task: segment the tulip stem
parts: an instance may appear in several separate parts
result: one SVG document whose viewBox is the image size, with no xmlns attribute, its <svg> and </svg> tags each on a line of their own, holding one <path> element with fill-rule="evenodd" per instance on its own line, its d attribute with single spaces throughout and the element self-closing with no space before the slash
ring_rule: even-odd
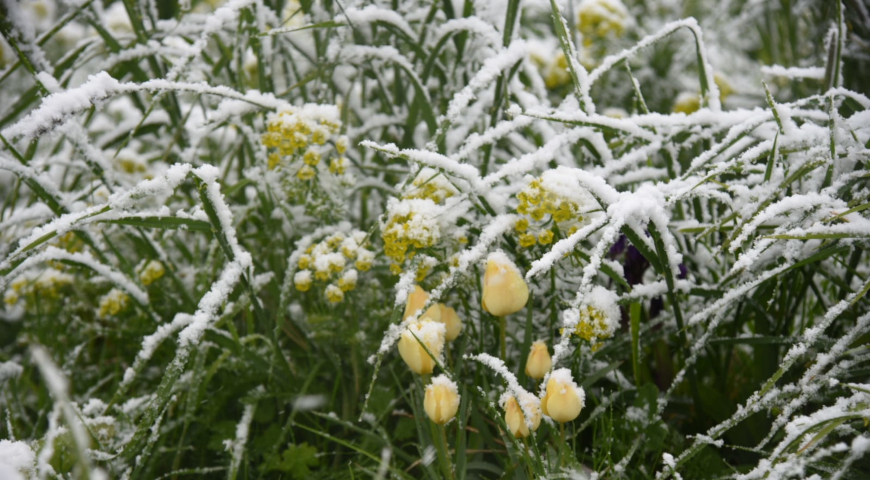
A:
<svg viewBox="0 0 870 480">
<path fill-rule="evenodd" d="M 502 360 L 506 361 L 506 319 L 503 315 L 499 317 L 500 337 L 500 351 Z"/>
<path fill-rule="evenodd" d="M 565 424 L 560 422 L 560 435 L 561 439 L 559 445 L 559 463 L 560 467 L 564 466 L 565 460 L 563 453 L 565 446 Z"/>
<path fill-rule="evenodd" d="M 447 440 L 446 429 L 444 425 L 437 425 L 437 429 L 439 430 L 440 437 L 439 441 L 441 445 L 441 451 L 442 453 L 441 458 L 442 468 L 444 471 L 445 478 L 449 478 L 455 480 L 455 475 L 451 464 L 452 464 L 450 457 L 448 441 Z"/>
</svg>

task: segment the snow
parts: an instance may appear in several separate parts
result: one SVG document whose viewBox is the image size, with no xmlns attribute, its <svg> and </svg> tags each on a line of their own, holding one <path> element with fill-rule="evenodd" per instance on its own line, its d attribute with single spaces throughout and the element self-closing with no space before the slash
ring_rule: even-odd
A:
<svg viewBox="0 0 870 480">
<path fill-rule="evenodd" d="M 11 360 L 7 362 L 0 362 L 0 385 L 8 381 L 13 380 L 21 376 L 21 373 L 24 372 L 24 367 L 15 362 Z"/>
<path fill-rule="evenodd" d="M 242 417 L 236 426 L 235 439 L 231 440 L 225 440 L 224 443 L 226 450 L 231 452 L 231 460 L 230 467 L 231 477 L 234 477 L 240 466 L 250 431 L 250 427 L 257 404 L 256 401 L 252 401 L 246 404 L 243 412 Z M 255 398 L 262 395 L 265 391 L 264 386 L 259 386 L 250 392 Z"/>
<path fill-rule="evenodd" d="M 11 34 L 35 70 L 27 73 L 19 61 L 0 73 L 9 83 L 38 84 L 43 99 L 10 119 L 1 133 L 10 142 L 0 154 L 0 189 L 21 180 L 28 183 L 0 214 L 0 286 L 6 302 L 1 318 L 32 322 L 24 308 L 40 288 L 64 286 L 63 296 L 86 280 L 100 289 L 95 298 L 130 299 L 136 311 L 154 323 L 123 362 L 116 411 L 136 417 L 155 400 L 146 384 L 127 397 L 158 351 L 176 354 L 172 365 L 181 368 L 208 331 L 231 339 L 215 322 L 258 301 L 240 283 L 259 291 L 283 274 L 278 315 L 303 320 L 313 312 L 293 286 L 316 281 L 318 274 L 341 270 L 331 281 L 364 285 L 377 314 L 400 310 L 418 282 L 431 292 L 426 307 L 461 296 L 468 324 L 480 328 L 475 272 L 490 258 L 524 271 L 536 298 L 558 307 L 530 313 L 537 337 L 551 313 L 565 329 L 554 346 L 553 364 L 580 356 L 575 373 L 559 369 L 550 377 L 567 381 L 608 365 L 604 357 L 628 341 L 618 329 L 623 305 L 675 294 L 677 299 L 640 331 L 643 345 L 654 335 L 687 335 L 688 352 L 655 413 L 631 406 L 626 416 L 640 422 L 662 413 L 716 340 L 761 338 L 749 326 L 730 332 L 738 306 L 762 288 L 779 288 L 801 262 L 828 247 L 850 256 L 870 234 L 867 210 L 844 213 L 864 203 L 870 98 L 841 88 L 842 74 L 828 91 L 791 101 L 788 83 L 825 78 L 817 57 L 793 66 L 731 63 L 734 45 L 744 49 L 755 40 L 727 35 L 762 12 L 764 1 L 749 1 L 726 27 L 688 19 L 637 18 L 617 0 L 525 3 L 513 39 L 502 39 L 505 2 L 474 1 L 474 16 L 448 20 L 436 10 L 351 3 L 338 12 L 319 5 L 286 23 L 291 29 L 333 20 L 346 26 L 330 30 L 323 51 L 313 49 L 313 29 L 278 36 L 288 12 L 273 12 L 260 0 L 231 0 L 210 13 L 188 12 L 174 20 L 153 20 L 154 2 L 141 5 L 148 37 L 140 40 L 124 7 L 116 1 L 104 13 L 99 1 L 83 13 L 104 24 L 123 46 L 108 54 L 98 35 L 83 28 L 65 48 L 83 48 L 81 60 L 55 79 L 55 51 L 41 45 L 61 34 L 47 29 L 77 20 L 74 14 L 38 20 L 6 1 Z M 870 448 L 866 435 L 844 431 L 792 459 L 782 438 L 803 441 L 810 426 L 836 418 L 867 399 L 851 391 L 845 373 L 867 359 L 867 352 L 848 348 L 870 328 L 858 294 L 867 288 L 867 265 L 851 266 L 838 253 L 817 263 L 823 275 L 798 312 L 824 311 L 780 336 L 783 375 L 757 391 L 726 420 L 698 436 L 684 453 L 664 454 L 664 476 L 704 444 L 724 447 L 723 434 L 759 411 L 773 419 L 773 427 L 758 447 L 765 457 L 746 478 L 804 475 L 810 465 L 836 455 L 839 466 L 824 474 L 837 479 Z M 359 183 L 319 175 L 306 195 L 327 184 L 341 191 L 327 221 L 295 200 L 292 182 L 256 162 L 236 164 L 207 155 L 237 151 L 257 159 L 268 154 L 259 137 L 266 123 L 293 115 L 342 124 L 343 139 L 316 148 L 324 156 L 340 144 L 354 143 L 345 161 Z M 146 259 L 134 258 L 129 267 L 108 252 L 118 233 L 134 231 L 114 220 L 172 216 L 209 222 L 220 242 L 196 237 L 191 247 L 213 271 L 185 263 L 162 231 L 143 231 L 141 238 L 193 298 L 189 307 L 161 319 L 148 293 L 169 284 L 144 285 L 138 274 Z M 0 461 L 0 477 L 50 477 L 53 440 L 110 409 L 98 387 L 116 381 L 107 376 L 87 392 L 75 391 L 80 349 L 64 356 L 63 369 L 53 364 L 47 351 L 36 347 L 32 357 L 54 400 L 40 453 L 28 456 L 33 471 L 23 474 Z M 516 221 L 516 196 L 532 178 L 580 206 L 575 230 L 559 229 L 560 241 L 526 250 L 509 248 Z M 650 90 L 648 56 L 665 40 L 676 47 L 673 82 L 656 95 L 681 94 L 701 107 L 689 114 L 627 112 L 631 88 Z M 627 259 L 610 251 L 629 228 L 667 263 L 664 268 L 675 277 L 688 266 L 689 277 L 672 281 L 651 268 L 629 288 L 617 287 L 602 271 L 606 266 L 622 276 L 631 274 Z M 633 33 L 601 45 L 569 42 L 562 51 L 552 33 L 551 10 L 566 29 L 575 33 L 575 8 L 592 9 Z M 384 272 L 377 233 L 394 233 L 419 244 L 395 278 Z M 283 273 L 264 261 L 250 216 L 262 214 L 278 231 L 256 232 L 293 246 Z M 379 332 L 363 329 L 353 338 L 380 342 L 370 361 L 380 360 L 409 328 L 437 337 L 436 327 L 420 328 L 414 315 Z M 134 82 L 106 73 L 122 62 L 149 63 L 153 58 L 166 68 L 162 78 Z M 231 470 L 240 468 L 255 407 L 248 403 L 229 443 Z M 506 395 L 528 396 L 502 360 L 472 350 L 465 356 L 490 368 L 508 384 Z M 615 347 L 600 350 L 572 341 L 573 331 L 591 310 L 602 314 L 592 338 Z M 217 39 L 232 55 L 241 83 L 227 82 L 209 60 Z M 573 85 L 548 90 L 544 79 L 557 53 L 564 52 Z M 24 373 L 20 356 L 0 364 L 0 383 L 11 388 Z M 345 234 L 339 249 L 311 252 L 311 269 L 299 268 L 299 260 L 328 235 Z M 296 89 L 321 61 L 335 67 L 305 86 L 306 96 L 329 105 L 305 103 Z M 255 20 L 248 35 L 258 35 L 261 53 L 235 40 L 250 11 Z M 408 125 L 409 113 L 424 104 L 435 110 L 437 133 L 424 121 Z M 170 93 L 185 119 L 174 133 L 164 104 Z M 516 65 L 518 74 L 503 84 L 506 102 L 497 106 L 493 83 Z M 322 407 L 325 398 L 314 395 L 295 398 L 293 408 L 303 411 Z M 830 27 L 827 47 L 845 48 L 843 23 Z M 756 87 L 763 76 L 772 85 L 777 104 L 769 108 Z M 254 90 L 259 67 L 281 97 Z M 119 160 L 129 160 L 145 170 L 130 176 L 118 171 Z M 225 189 L 244 178 L 253 182 L 236 196 L 224 197 Z M 463 63 L 444 63 L 458 53 L 454 35 L 465 39 Z M 629 391 L 633 386 L 616 371 L 603 379 Z M 640 439 L 612 469 L 626 472 Z M 273 57 L 299 51 L 291 72 Z M 710 87 L 703 100 L 694 67 L 700 68 Z M 151 442 L 175 424 L 149 426 Z M 731 84 L 721 89 L 714 80 L 714 63 Z M 628 65 L 637 77 L 632 86 L 619 70 Z M 380 469 L 386 475 L 392 452 L 384 449 Z M 676 12 L 679 2 L 661 1 L 655 7 Z M 684 331 L 677 333 L 676 305 L 685 317 Z M 20 453 L 34 445 L 3 441 Z M 325 292 L 335 297 L 344 291 L 331 282 Z M 544 30 L 525 28 L 544 15 Z M 142 125 L 158 132 L 129 136 Z M 142 115 L 132 97 L 154 110 Z M 260 213 L 266 197 L 278 207 Z M 433 273 L 419 281 L 416 276 L 422 266 Z M 422 453 L 424 464 L 435 459 L 430 448 Z M 644 232 L 659 233 L 661 249 Z M 425 56 L 437 43 L 444 55 Z M 794 18 L 804 18 L 806 5 L 799 4 Z M 187 244 L 193 232 L 182 232 L 178 240 Z M 191 180 L 201 186 L 187 197 Z M 375 270 L 355 266 L 353 256 Z M 849 285 L 828 282 L 849 276 Z M 113 454 L 94 451 L 91 460 Z M 47 192 L 38 199 L 31 185 Z M 32 155 L 25 147 L 39 141 Z"/>
<path fill-rule="evenodd" d="M 492 82 L 506 69 L 514 65 L 527 55 L 527 44 L 522 41 L 514 41 L 502 51 L 486 60 L 482 66 L 463 89 L 454 96 L 447 108 L 446 114 L 441 120 L 443 129 L 445 127 L 444 123 L 450 124 L 455 122 L 480 90 Z"/>
<path fill-rule="evenodd" d="M 20 441 L 12 441 L 4 439 L 0 441 L 0 477 L 6 480 L 25 480 L 35 475 L 35 454 L 28 444 Z"/>
<path fill-rule="evenodd" d="M 395 26 L 413 42 L 417 42 L 417 36 L 408 23 L 400 14 L 392 10 L 381 8 L 375 5 L 368 5 L 362 9 L 350 8 L 345 10 L 336 20 L 340 21 L 342 17 L 346 18 L 352 26 L 356 27 L 377 22 L 383 22 Z"/>
</svg>

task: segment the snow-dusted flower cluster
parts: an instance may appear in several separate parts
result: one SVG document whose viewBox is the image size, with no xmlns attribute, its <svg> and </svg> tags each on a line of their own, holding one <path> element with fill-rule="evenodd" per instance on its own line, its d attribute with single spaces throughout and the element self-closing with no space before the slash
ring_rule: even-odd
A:
<svg viewBox="0 0 870 480">
<path fill-rule="evenodd" d="M 348 137 L 338 135 L 341 125 L 337 108 L 333 106 L 307 104 L 300 108 L 291 108 L 270 114 L 267 119 L 267 133 L 262 134 L 262 144 L 269 149 L 267 166 L 269 170 L 280 168 L 293 169 L 297 178 L 304 181 L 310 180 L 316 176 L 322 160 L 328 167 L 329 172 L 336 175 L 345 174 L 348 162 L 344 156 L 348 147 Z M 301 164 L 295 161 L 301 159 Z"/>
<path fill-rule="evenodd" d="M 861 1 L 563 0 L 534 2 L 189 0 L 167 1 L 0 0 L 0 296 L 0 478 L 144 479 L 178 477 L 320 478 L 346 464 L 348 477 L 451 478 L 500 472 L 531 478 L 869 478 L 867 337 L 870 327 L 870 101 L 867 83 L 870 13 Z"/>
<path fill-rule="evenodd" d="M 35 302 L 53 299 L 57 298 L 65 287 L 72 285 L 75 281 L 75 277 L 67 272 L 53 268 L 47 268 L 41 271 L 31 270 L 23 273 L 14 278 L 9 284 L 9 288 L 4 292 L 4 302 L 8 305 L 13 306 L 23 298 Z"/>
<path fill-rule="evenodd" d="M 354 230 L 346 234 L 339 231 L 327 236 L 317 243 L 310 245 L 298 259 L 293 280 L 296 290 L 303 292 L 309 291 L 315 283 L 323 286 L 323 293 L 327 301 L 331 303 L 337 303 L 343 301 L 346 293 L 356 288 L 360 272 L 366 272 L 372 268 L 374 260 L 374 253 L 366 247 L 366 233 L 358 230 Z"/>
<path fill-rule="evenodd" d="M 586 222 L 586 213 L 595 204 L 594 200 L 577 185 L 572 185 L 556 171 L 548 170 L 541 177 L 533 179 L 516 196 L 518 203 L 515 211 L 520 215 L 514 227 L 519 236 L 519 243 L 522 247 L 529 248 L 537 244 L 544 246 L 550 244 L 555 240 L 572 235 Z"/>
</svg>

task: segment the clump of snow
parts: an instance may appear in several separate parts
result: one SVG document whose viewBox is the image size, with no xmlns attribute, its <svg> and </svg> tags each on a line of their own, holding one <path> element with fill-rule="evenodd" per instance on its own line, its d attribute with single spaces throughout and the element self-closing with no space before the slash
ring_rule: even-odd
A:
<svg viewBox="0 0 870 480">
<path fill-rule="evenodd" d="M 12 441 L 4 439 L 0 441 L 0 478 L 7 480 L 23 480 L 35 477 L 36 458 L 35 454 L 31 448 L 27 443 L 19 441 Z"/>
</svg>

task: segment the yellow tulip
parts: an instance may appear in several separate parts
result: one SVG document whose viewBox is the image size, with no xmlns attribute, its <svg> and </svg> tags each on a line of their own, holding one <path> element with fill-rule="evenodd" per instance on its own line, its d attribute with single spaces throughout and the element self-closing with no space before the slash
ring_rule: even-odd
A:
<svg viewBox="0 0 870 480">
<path fill-rule="evenodd" d="M 403 317 L 403 320 L 406 319 L 422 308 L 429 299 L 429 294 L 416 284 L 415 289 L 408 297 Z M 422 319 L 427 317 L 437 322 L 441 320 L 441 309 L 436 305 L 432 305 L 423 313 L 418 317 Z"/>
<path fill-rule="evenodd" d="M 542 379 L 551 368 L 552 364 L 550 355 L 546 344 L 542 341 L 535 341 L 532 345 L 526 363 L 525 373 L 531 378 L 538 380 Z"/>
<path fill-rule="evenodd" d="M 527 302 L 529 293 L 528 286 L 514 263 L 502 252 L 494 252 L 489 255 L 483 281 L 483 292 L 482 305 L 485 310 L 496 316 L 505 316 L 521 310 Z"/>
<path fill-rule="evenodd" d="M 447 341 L 452 341 L 458 337 L 463 327 L 462 321 L 461 320 L 454 309 L 443 304 L 438 304 L 440 311 L 440 322 L 444 324 L 446 328 L 446 332 L 445 337 Z"/>
<path fill-rule="evenodd" d="M 456 415 L 460 402 L 460 397 L 456 384 L 444 375 L 440 375 L 432 379 L 432 383 L 426 387 L 424 402 L 424 408 L 427 415 L 431 420 L 437 424 L 442 425 L 450 421 Z"/>
<path fill-rule="evenodd" d="M 505 421 L 511 433 L 517 438 L 523 438 L 530 435 L 530 430 L 525 418 L 522 408 L 513 395 L 510 395 L 504 403 L 505 413 Z M 536 431 L 540 424 L 542 416 L 541 414 L 540 403 L 537 398 L 530 394 L 524 400 L 524 405 L 528 411 L 532 413 L 531 424 L 531 431 Z"/>
<path fill-rule="evenodd" d="M 402 334 L 398 344 L 399 353 L 411 370 L 418 374 L 431 374 L 436 364 L 433 356 L 440 359 L 445 341 L 445 329 L 444 324 L 425 318 L 424 319 L 410 324 Z M 432 356 L 423 348 L 421 342 L 426 346 Z"/>
<path fill-rule="evenodd" d="M 557 369 L 552 373 L 547 383 L 545 395 L 541 401 L 542 412 L 557 422 L 563 423 L 572 421 L 578 417 L 585 403 L 585 393 L 582 388 L 578 387 L 575 383 L 570 372 L 567 368 Z"/>
</svg>

